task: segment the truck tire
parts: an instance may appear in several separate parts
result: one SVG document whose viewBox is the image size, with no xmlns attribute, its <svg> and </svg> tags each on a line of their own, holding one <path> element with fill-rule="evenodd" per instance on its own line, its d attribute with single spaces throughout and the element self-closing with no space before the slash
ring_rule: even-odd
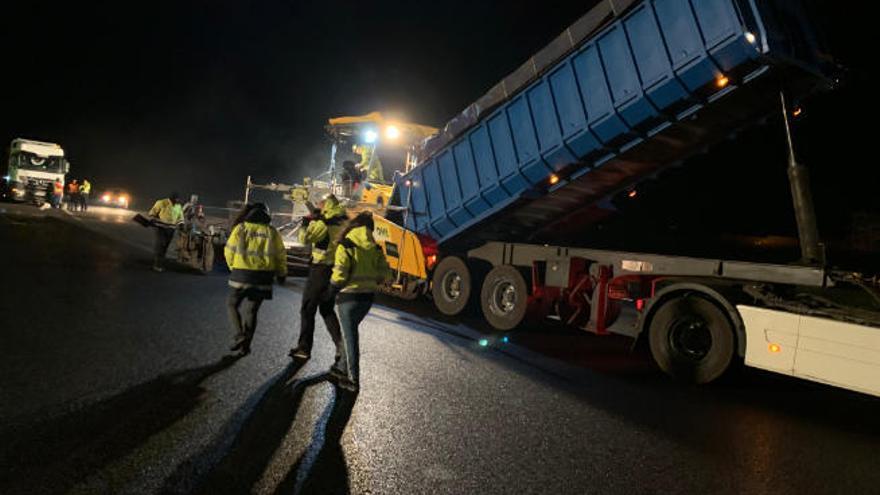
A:
<svg viewBox="0 0 880 495">
<path fill-rule="evenodd" d="M 435 307 L 443 314 L 453 316 L 460 314 L 467 307 L 471 292 L 471 273 L 466 264 L 461 258 L 454 256 L 447 256 L 441 260 L 433 273 L 431 290 Z"/>
<path fill-rule="evenodd" d="M 512 330 L 522 322 L 526 314 L 528 299 L 527 287 L 525 279 L 516 267 L 508 265 L 495 266 L 486 276 L 481 291 L 480 303 L 484 317 L 489 324 L 497 330 L 506 331 Z"/>
<path fill-rule="evenodd" d="M 709 383 L 718 378 L 729 368 L 734 357 L 735 347 L 734 331 L 729 319 L 722 309 L 705 298 L 697 296 L 679 296 L 665 302 L 656 310 L 650 324 L 649 337 L 651 352 L 657 364 L 662 370 L 676 379 L 697 384 Z"/>
</svg>

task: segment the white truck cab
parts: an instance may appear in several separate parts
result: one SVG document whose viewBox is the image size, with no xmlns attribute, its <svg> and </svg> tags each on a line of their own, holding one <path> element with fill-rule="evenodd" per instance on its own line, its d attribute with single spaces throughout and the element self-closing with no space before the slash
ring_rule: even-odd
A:
<svg viewBox="0 0 880 495">
<path fill-rule="evenodd" d="M 9 148 L 6 180 L 10 187 L 12 199 L 19 201 L 27 201 L 41 204 L 47 201 L 55 180 L 59 179 L 64 183 L 65 174 L 69 171 L 69 163 L 65 157 L 65 153 L 62 147 L 58 144 L 18 138 L 12 141 Z"/>
</svg>

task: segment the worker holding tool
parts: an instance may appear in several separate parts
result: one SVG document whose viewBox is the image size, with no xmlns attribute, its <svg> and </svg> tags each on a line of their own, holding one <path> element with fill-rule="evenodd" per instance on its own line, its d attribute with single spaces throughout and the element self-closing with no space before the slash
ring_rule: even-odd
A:
<svg viewBox="0 0 880 495">
<path fill-rule="evenodd" d="M 167 250 L 173 238 L 177 225 L 183 221 L 181 201 L 179 196 L 176 192 L 172 192 L 170 197 L 156 201 L 148 214 L 152 219 L 151 225 L 155 230 L 153 270 L 157 272 L 163 272 L 165 259 Z"/>
<path fill-rule="evenodd" d="M 341 352 L 339 321 L 334 311 L 334 304 L 332 300 L 321 300 L 329 286 L 335 252 L 338 240 L 347 218 L 345 209 L 334 195 L 329 194 L 323 200 L 318 211 L 310 205 L 311 215 L 304 218 L 300 231 L 300 243 L 312 245 L 308 277 L 302 299 L 300 314 L 300 333 L 297 347 L 290 350 L 289 354 L 292 358 L 305 360 L 309 359 L 313 344 L 316 312 L 320 311 L 326 327 L 336 347 L 337 362 Z"/>
<path fill-rule="evenodd" d="M 241 357 L 249 353 L 257 322 L 257 314 L 262 302 L 272 298 L 272 288 L 274 279 L 283 280 L 287 273 L 286 251 L 281 237 L 277 230 L 270 225 L 271 218 L 267 205 L 260 203 L 246 205 L 233 224 L 233 229 L 226 244 L 224 252 L 227 264 L 231 271 L 229 282 L 231 289 L 227 301 L 228 314 L 235 334 L 235 341 L 230 351 L 239 351 Z M 239 311 L 244 302 L 244 315 Z"/>
<path fill-rule="evenodd" d="M 361 321 L 365 318 L 373 303 L 375 293 L 379 286 L 391 277 L 391 272 L 381 248 L 373 238 L 374 223 L 370 212 L 363 212 L 353 219 L 343 232 L 336 250 L 330 288 L 325 296 L 327 300 L 336 301 L 342 333 L 343 352 L 340 361 L 340 368 L 344 371 L 345 377 L 339 377 L 339 385 L 347 390 L 356 391 L 359 387 L 359 347 L 358 328 Z M 331 375 L 338 375 L 331 368 Z"/>
</svg>

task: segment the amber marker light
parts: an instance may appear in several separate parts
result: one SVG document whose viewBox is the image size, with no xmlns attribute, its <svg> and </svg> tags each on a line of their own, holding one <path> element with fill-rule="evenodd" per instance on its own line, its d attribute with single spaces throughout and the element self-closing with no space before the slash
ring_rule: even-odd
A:
<svg viewBox="0 0 880 495">
<path fill-rule="evenodd" d="M 559 176 L 555 174 L 551 174 L 549 177 L 549 183 L 550 185 L 554 185 L 558 183 L 560 180 Z"/>
<path fill-rule="evenodd" d="M 728 77 L 723 75 L 720 75 L 716 77 L 716 86 L 720 89 L 724 88 L 728 85 L 730 81 Z"/>
<path fill-rule="evenodd" d="M 781 353 L 781 349 L 780 345 L 774 343 L 770 343 L 768 347 L 769 352 L 773 354 Z"/>
</svg>

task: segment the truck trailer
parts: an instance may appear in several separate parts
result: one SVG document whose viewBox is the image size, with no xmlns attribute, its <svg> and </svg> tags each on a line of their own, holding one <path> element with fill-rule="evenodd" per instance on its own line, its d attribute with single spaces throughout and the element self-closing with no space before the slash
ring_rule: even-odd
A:
<svg viewBox="0 0 880 495">
<path fill-rule="evenodd" d="M 673 377 L 697 383 L 712 382 L 738 363 L 880 396 L 880 301 L 875 278 L 828 269 L 819 242 L 806 168 L 796 160 L 789 123 L 793 102 L 834 86 L 836 76 L 813 25 L 800 3 L 780 0 L 608 0 L 601 3 L 423 144 L 418 165 L 397 178 L 386 218 L 377 224 L 376 236 L 397 276 L 387 290 L 400 295 L 429 294 L 440 313 L 457 316 L 474 303 L 491 326 L 500 331 L 512 330 L 526 320 L 554 319 L 599 335 L 622 333 L 648 345 L 658 366 Z M 592 208 L 775 113 L 779 114 L 788 136 L 788 171 L 802 255 L 794 264 L 776 264 L 596 249 L 559 242 L 558 232 L 590 224 Z"/>
</svg>

